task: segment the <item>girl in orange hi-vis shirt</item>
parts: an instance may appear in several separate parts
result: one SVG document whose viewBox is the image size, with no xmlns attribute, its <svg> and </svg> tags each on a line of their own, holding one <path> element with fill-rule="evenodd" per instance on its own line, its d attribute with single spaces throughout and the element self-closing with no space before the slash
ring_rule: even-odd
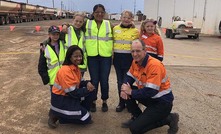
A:
<svg viewBox="0 0 221 134">
<path fill-rule="evenodd" d="M 146 20 L 142 22 L 141 26 L 140 35 L 140 39 L 143 40 L 146 45 L 146 50 L 148 54 L 157 59 L 161 61 L 163 61 L 164 52 L 164 48 L 162 40 L 156 27 L 157 21 L 156 21 L 152 19 L 146 19 Z"/>
</svg>

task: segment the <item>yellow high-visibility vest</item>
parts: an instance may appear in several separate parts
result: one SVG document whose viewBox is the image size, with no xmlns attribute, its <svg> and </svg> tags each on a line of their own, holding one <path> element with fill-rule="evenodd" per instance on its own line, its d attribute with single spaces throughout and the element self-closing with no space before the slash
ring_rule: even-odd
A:
<svg viewBox="0 0 221 134">
<path fill-rule="evenodd" d="M 82 30 L 80 33 L 80 37 L 79 41 L 73 27 L 71 25 L 68 29 L 68 34 L 65 35 L 65 53 L 66 53 L 68 48 L 73 45 L 77 45 L 83 50 L 84 56 L 84 64 L 82 65 L 78 65 L 78 66 L 81 70 L 85 70 L 86 72 L 87 66 L 87 56 L 84 43 L 85 43 L 84 34 Z"/>
<path fill-rule="evenodd" d="M 44 52 L 45 51 L 44 57 L 45 55 L 48 69 L 48 74 L 50 79 L 49 84 L 49 85 L 53 85 L 54 83 L 54 79 L 55 81 L 56 74 L 61 67 L 64 61 L 65 57 L 65 52 L 63 43 L 60 40 L 60 45 L 59 43 L 60 49 L 59 53 L 58 58 L 55 52 L 51 47 L 50 45 L 46 45 Z"/>
<path fill-rule="evenodd" d="M 131 47 L 132 41 L 139 38 L 139 33 L 137 28 L 123 28 L 119 26 L 121 25 L 118 25 L 113 28 L 114 42 L 114 52 L 117 53 L 131 53 Z"/>
<path fill-rule="evenodd" d="M 99 29 L 98 28 L 96 23 L 95 20 L 87 20 L 86 27 L 85 40 L 85 44 L 88 57 L 89 56 L 95 56 L 99 55 L 103 57 L 109 57 L 112 55 L 113 43 L 113 38 L 111 26 L 109 21 L 107 20 L 103 20 L 101 25 Z"/>
</svg>

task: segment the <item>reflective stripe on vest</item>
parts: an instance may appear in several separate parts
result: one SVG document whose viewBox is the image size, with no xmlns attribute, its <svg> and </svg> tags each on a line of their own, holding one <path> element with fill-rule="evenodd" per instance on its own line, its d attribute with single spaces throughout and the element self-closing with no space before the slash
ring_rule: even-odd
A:
<svg viewBox="0 0 221 134">
<path fill-rule="evenodd" d="M 81 110 L 77 111 L 73 111 L 63 110 L 55 107 L 51 105 L 51 109 L 59 113 L 61 113 L 65 115 L 81 115 L 82 114 Z"/>
<path fill-rule="evenodd" d="M 114 52 L 117 53 L 131 53 L 131 47 L 132 41 L 139 38 L 139 33 L 137 29 L 135 28 L 123 28 L 119 25 L 118 25 L 116 26 L 115 26 L 113 30 L 114 42 Z"/>
<path fill-rule="evenodd" d="M 121 40 L 114 40 L 114 44 L 121 44 L 122 45 L 127 44 L 131 44 L 132 42 L 133 41 Z M 126 50 L 118 49 L 114 47 L 114 52 L 117 53 L 131 53 L 131 51 L 130 50 Z"/>
<path fill-rule="evenodd" d="M 84 64 L 82 65 L 78 65 L 79 68 L 86 71 L 87 67 L 87 58 L 86 49 L 84 44 L 84 40 L 85 40 L 83 31 L 80 32 L 81 35 L 79 41 L 73 27 L 71 25 L 68 29 L 68 34 L 66 34 L 65 39 L 66 40 L 65 47 L 65 53 L 69 47 L 73 45 L 77 45 L 83 50 L 84 56 Z"/>
<path fill-rule="evenodd" d="M 113 43 L 112 31 L 111 29 L 110 22 L 106 20 L 103 20 L 99 29 L 97 27 L 97 23 L 93 20 L 87 20 L 86 28 L 85 39 L 85 44 L 88 57 L 89 56 L 95 56 L 99 55 L 105 57 L 109 57 L 112 55 Z M 95 31 L 92 31 L 93 30 Z"/>
<path fill-rule="evenodd" d="M 160 88 L 161 87 L 152 83 L 144 83 L 141 81 L 140 81 L 136 78 L 129 72 L 127 72 L 127 75 L 133 78 L 136 82 L 139 88 L 141 86 L 154 89 L 161 92 L 158 92 L 155 96 L 151 97 L 152 98 L 158 98 L 171 92 L 173 90 L 171 88 L 165 89 L 161 91 L 160 91 Z M 168 76 L 165 76 L 161 81 L 161 83 L 165 83 L 168 79 Z"/>
<path fill-rule="evenodd" d="M 71 87 L 64 89 L 64 92 L 67 93 L 74 91 L 76 88 L 76 86 L 71 86 Z M 62 86 L 56 83 L 55 82 L 53 86 L 57 88 L 59 90 L 63 90 L 62 87 Z"/>
<path fill-rule="evenodd" d="M 53 49 L 49 46 L 51 45 L 47 45 L 45 49 L 45 55 L 44 55 L 46 59 L 48 70 L 48 74 L 50 79 L 49 84 L 52 85 L 54 84 L 54 82 L 56 75 L 57 72 L 62 65 L 64 61 L 65 57 L 65 52 L 63 43 L 60 41 L 59 47 L 60 46 L 59 56 L 57 56 Z"/>
<path fill-rule="evenodd" d="M 51 109 L 59 113 L 70 116 L 77 116 L 82 115 L 82 114 L 81 110 L 75 111 L 70 111 L 57 108 L 51 105 Z M 89 115 L 90 116 L 89 112 L 88 112 L 79 120 L 84 121 L 87 119 L 88 119 Z"/>
</svg>

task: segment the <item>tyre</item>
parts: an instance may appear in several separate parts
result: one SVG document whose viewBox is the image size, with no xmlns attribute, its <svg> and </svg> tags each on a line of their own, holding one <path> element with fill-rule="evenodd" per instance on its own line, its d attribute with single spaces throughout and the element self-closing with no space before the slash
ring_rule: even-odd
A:
<svg viewBox="0 0 221 134">
<path fill-rule="evenodd" d="M 6 18 L 2 17 L 0 19 L 0 25 L 4 25 L 5 23 L 5 19 Z"/>
<path fill-rule="evenodd" d="M 186 26 L 182 24 L 183 25 L 179 25 L 178 28 L 186 28 Z"/>
<path fill-rule="evenodd" d="M 193 37 L 194 39 L 198 39 L 199 38 L 199 34 L 195 34 Z"/>
<path fill-rule="evenodd" d="M 194 37 L 195 36 L 189 35 L 188 36 L 189 40 L 190 39 Z"/>
<path fill-rule="evenodd" d="M 219 27 L 219 31 L 221 34 L 221 22 L 220 20 Z"/>
<path fill-rule="evenodd" d="M 10 23 L 10 21 L 8 17 L 6 17 L 5 23 L 8 24 Z"/>
<path fill-rule="evenodd" d="M 174 34 L 171 30 L 170 35 L 170 39 L 174 39 L 175 37 L 175 32 Z"/>
<path fill-rule="evenodd" d="M 170 30 L 166 29 L 166 33 L 165 34 L 166 38 L 170 38 Z"/>
</svg>

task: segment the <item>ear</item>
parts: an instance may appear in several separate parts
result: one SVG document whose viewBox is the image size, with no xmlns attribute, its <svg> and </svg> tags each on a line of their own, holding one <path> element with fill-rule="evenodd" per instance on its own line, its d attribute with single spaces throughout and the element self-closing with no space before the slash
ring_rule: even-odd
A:
<svg viewBox="0 0 221 134">
<path fill-rule="evenodd" d="M 157 23 L 157 21 L 154 21 L 153 24 L 156 25 Z"/>
</svg>

